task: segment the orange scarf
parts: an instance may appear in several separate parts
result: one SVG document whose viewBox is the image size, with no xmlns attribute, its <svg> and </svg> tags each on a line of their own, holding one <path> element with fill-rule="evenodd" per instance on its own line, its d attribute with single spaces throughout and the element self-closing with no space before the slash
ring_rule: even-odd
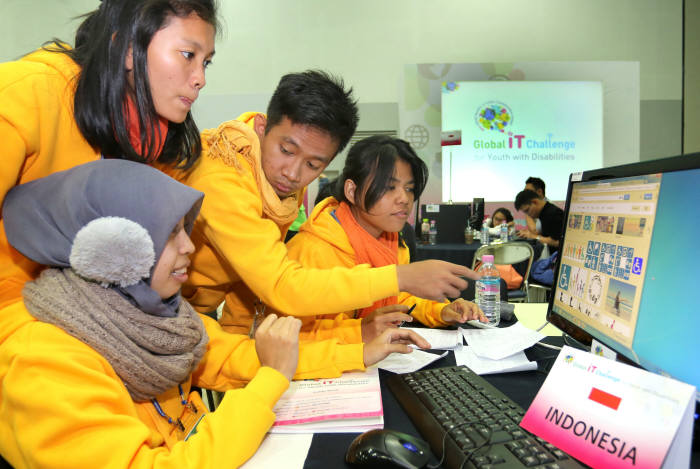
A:
<svg viewBox="0 0 700 469">
<path fill-rule="evenodd" d="M 238 120 L 232 120 L 221 123 L 216 129 L 209 129 L 202 132 L 202 139 L 208 148 L 207 155 L 214 159 L 221 159 L 226 165 L 234 167 L 240 172 L 244 170 L 240 160 L 247 161 L 253 173 L 261 196 L 263 207 L 263 212 L 279 226 L 284 228 L 282 233 L 297 218 L 303 190 L 283 199 L 279 198 L 265 176 L 262 168 L 260 142 L 258 136 L 250 126 Z"/>
<path fill-rule="evenodd" d="M 349 206 L 346 202 L 341 202 L 335 212 L 337 218 L 345 232 L 355 253 L 357 264 L 368 264 L 372 267 L 379 267 L 398 264 L 398 233 L 383 232 L 381 236 L 377 239 L 360 226 L 353 215 Z M 397 296 L 391 296 L 375 302 L 369 307 L 361 309 L 357 317 L 363 318 L 378 308 L 397 303 Z"/>
<path fill-rule="evenodd" d="M 139 121 L 137 109 L 131 96 L 127 95 L 126 103 L 124 106 L 124 111 L 126 115 L 126 123 L 129 135 L 130 144 L 139 155 L 144 156 L 147 151 L 152 139 L 155 138 L 155 151 L 154 156 L 147 161 L 152 164 L 159 156 L 164 146 L 167 135 L 169 120 L 159 116 L 156 128 L 156 136 L 152 135 L 150 126 L 146 130 L 146 142 L 142 142 L 141 138 Z"/>
</svg>

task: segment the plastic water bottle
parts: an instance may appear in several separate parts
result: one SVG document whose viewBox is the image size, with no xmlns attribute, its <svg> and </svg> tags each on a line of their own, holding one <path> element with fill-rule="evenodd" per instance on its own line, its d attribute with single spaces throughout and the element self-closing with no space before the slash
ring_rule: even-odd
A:
<svg viewBox="0 0 700 469">
<path fill-rule="evenodd" d="M 430 225 L 427 218 L 424 218 L 421 225 L 421 243 L 425 245 L 429 244 L 429 235 Z"/>
<path fill-rule="evenodd" d="M 429 231 L 429 244 L 432 245 L 436 245 L 437 243 L 437 229 L 436 225 L 435 220 L 431 220 L 430 222 Z"/>
<path fill-rule="evenodd" d="M 484 226 L 483 226 L 481 230 L 481 244 L 489 244 L 489 231 L 488 227 Z"/>
<path fill-rule="evenodd" d="M 475 286 L 476 294 L 476 302 L 482 310 L 489 321 L 490 324 L 496 326 L 500 321 L 500 276 L 499 272 L 494 265 L 494 255 L 483 254 L 482 257 L 482 264 L 478 270 L 482 277 L 477 281 Z"/>
<path fill-rule="evenodd" d="M 500 227 L 500 238 L 502 242 L 507 242 L 508 240 L 508 228 L 507 224 L 503 223 Z"/>
</svg>

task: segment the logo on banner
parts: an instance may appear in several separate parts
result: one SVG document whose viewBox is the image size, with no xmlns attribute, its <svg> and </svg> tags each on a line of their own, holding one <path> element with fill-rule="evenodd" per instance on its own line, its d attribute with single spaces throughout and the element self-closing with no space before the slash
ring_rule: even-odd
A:
<svg viewBox="0 0 700 469">
<path fill-rule="evenodd" d="M 475 117 L 477 126 L 482 130 L 490 130 L 505 133 L 507 127 L 511 126 L 513 121 L 513 114 L 509 107 L 505 104 L 500 102 L 487 102 L 478 108 Z"/>
<path fill-rule="evenodd" d="M 459 89 L 459 84 L 453 81 L 443 81 L 442 84 L 442 92 L 444 93 L 448 93 L 453 92 Z"/>
</svg>

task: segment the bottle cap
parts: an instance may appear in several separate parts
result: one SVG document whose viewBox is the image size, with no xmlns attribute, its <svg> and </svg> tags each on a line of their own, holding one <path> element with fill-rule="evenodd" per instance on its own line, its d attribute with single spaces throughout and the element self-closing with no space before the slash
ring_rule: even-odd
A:
<svg viewBox="0 0 700 469">
<path fill-rule="evenodd" d="M 494 261 L 494 256 L 489 254 L 486 254 L 482 255 L 482 262 L 485 263 L 493 263 Z"/>
</svg>

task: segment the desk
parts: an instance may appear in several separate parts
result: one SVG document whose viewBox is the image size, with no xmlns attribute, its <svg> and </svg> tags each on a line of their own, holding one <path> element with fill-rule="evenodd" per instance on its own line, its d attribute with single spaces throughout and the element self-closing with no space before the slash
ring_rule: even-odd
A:
<svg viewBox="0 0 700 469">
<path fill-rule="evenodd" d="M 245 469 L 252 469 L 274 467 L 269 453 L 276 453 L 277 467 L 313 469 L 340 468 L 352 468 L 344 460 L 345 451 L 357 434 L 314 434 L 305 461 L 295 466 L 289 459 L 294 451 L 286 452 L 283 445 L 268 449 L 268 454 L 255 456 L 245 465 Z M 533 371 L 485 375 L 484 378 L 525 409 L 527 409 L 544 381 L 553 359 L 559 353 L 554 350 L 535 346 L 527 350 L 526 354 L 530 360 L 538 360 L 539 370 Z M 380 380 L 385 423 L 385 428 L 394 429 L 417 436 L 421 435 L 386 386 L 385 379 L 392 374 L 380 369 Z M 517 304 L 515 311 L 517 318 L 528 327 L 537 328 L 545 321 L 547 304 Z M 548 336 L 545 341 L 559 346 L 563 343 L 560 331 L 553 326 L 549 325 L 540 332 Z M 425 368 L 436 368 L 455 365 L 454 354 L 450 353 L 445 357 L 435 362 Z M 691 457 L 691 468 L 700 469 L 700 449 L 696 448 Z M 300 441 L 301 435 L 284 435 L 289 437 L 289 445 L 308 444 L 308 439 L 304 442 Z M 436 459 L 429 461 L 434 464 Z"/>
<path fill-rule="evenodd" d="M 547 303 L 516 303 L 514 312 L 519 322 L 528 328 L 535 330 L 537 329 L 546 322 Z M 559 337 L 562 335 L 560 330 L 551 324 L 548 323 L 540 332 L 547 336 L 554 336 Z"/>
</svg>

